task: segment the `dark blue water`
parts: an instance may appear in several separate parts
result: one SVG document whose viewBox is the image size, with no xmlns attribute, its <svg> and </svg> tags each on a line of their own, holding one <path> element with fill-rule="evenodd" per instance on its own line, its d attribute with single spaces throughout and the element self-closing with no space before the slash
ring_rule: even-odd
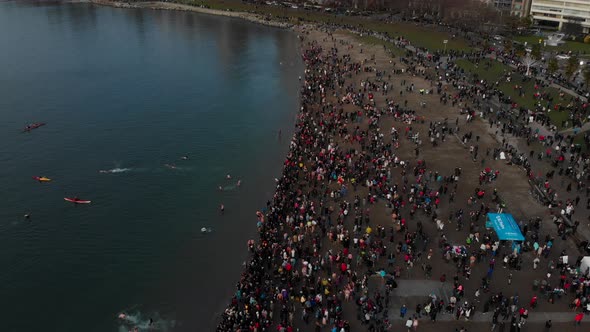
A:
<svg viewBox="0 0 590 332">
<path fill-rule="evenodd" d="M 255 235 L 255 212 L 273 195 L 274 179 L 280 172 L 297 110 L 298 77 L 302 69 L 293 33 L 260 26 L 234 19 L 181 12 L 118 9 L 81 4 L 56 4 L 0 1 L 0 306 L 2 331 L 122 331 L 134 324 L 120 324 L 115 315 L 124 310 L 141 326 L 152 316 L 160 330 L 209 331 L 230 297 L 246 256 L 246 241 Z M 69 195 L 91 200 L 92 204 L 75 206 L 62 200 Z M 20 130 L 31 122 L 47 122 L 45 126 L 26 134 Z M 40 175 L 54 179 L 49 183 L 38 183 L 30 177 Z M 212 228 L 212 233 L 201 234 L 202 227 Z M 223 203 L 227 209 L 222 216 L 218 208 Z M 22 216 L 31 213 L 30 222 Z M 282 140 L 276 133 L 282 129 Z M 234 185 L 241 178 L 241 187 Z"/>
</svg>

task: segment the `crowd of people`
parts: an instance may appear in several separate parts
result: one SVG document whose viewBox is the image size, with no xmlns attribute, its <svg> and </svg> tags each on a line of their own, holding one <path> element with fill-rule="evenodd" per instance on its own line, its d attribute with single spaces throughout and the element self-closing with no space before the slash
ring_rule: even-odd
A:
<svg viewBox="0 0 590 332">
<path fill-rule="evenodd" d="M 521 329 L 541 298 L 553 303 L 563 297 L 573 298 L 572 310 L 590 311 L 590 283 L 587 271 L 579 271 L 581 258 L 566 263 L 567 252 L 553 253 L 556 239 L 549 229 L 541 230 L 539 219 L 519 224 L 526 239 L 516 250 L 496 238 L 483 224 L 487 213 L 502 210 L 504 203 L 497 189 L 486 191 L 500 175 L 500 171 L 484 166 L 486 159 L 505 159 L 510 166 L 523 168 L 523 177 L 536 177 L 532 162 L 541 162 L 504 139 L 509 135 L 537 139 L 560 156 L 559 161 L 550 165 L 578 180 L 577 191 L 583 191 L 590 159 L 561 134 L 540 141 L 539 134 L 527 129 L 529 111 L 523 111 L 515 118 L 503 111 L 484 110 L 483 101 L 499 94 L 492 87 L 465 81 L 456 67 L 442 65 L 442 54 L 409 53 L 399 59 L 404 69 L 383 70 L 372 59 L 358 60 L 349 54 L 354 44 L 332 37 L 331 28 L 326 28 L 324 44 L 300 34 L 305 72 L 301 90 L 301 106 L 290 148 L 274 196 L 257 215 L 259 239 L 247 242 L 251 256 L 218 327 L 217 331 L 295 331 L 299 324 L 311 324 L 318 330 L 345 332 L 360 324 L 366 331 L 388 331 L 393 325 L 391 294 L 403 272 L 420 266 L 426 279 L 432 278 L 435 263 L 453 266 L 452 293 L 448 300 L 431 294 L 424 303 L 418 304 L 406 323 L 407 328 L 416 330 L 423 315 L 435 322 L 439 313 L 453 314 L 456 319 L 472 319 L 477 311 L 493 311 L 492 325 L 503 324 L 509 317 L 511 331 Z M 469 158 L 485 167 L 478 177 L 466 178 L 459 166 L 447 175 L 429 167 L 431 162 L 421 155 L 424 138 L 434 150 L 450 135 L 457 136 L 462 144 L 469 146 Z M 518 296 L 492 292 L 491 284 L 497 264 L 511 271 L 508 284 L 521 269 L 537 270 L 542 260 L 547 261 L 546 276 L 532 284 L 537 293 L 526 306 L 519 302 Z M 428 94 L 437 94 L 441 105 L 451 103 L 466 120 L 447 120 L 430 122 L 422 138 L 414 125 L 426 122 L 418 110 L 412 109 L 404 99 L 407 94 Z M 502 146 L 480 152 L 480 133 L 468 131 L 475 117 L 484 117 L 503 139 Z M 474 185 L 466 201 L 454 204 L 447 217 L 440 214 L 440 205 L 455 203 L 459 184 Z M 556 214 L 573 218 L 578 200 L 561 202 L 558 197 Z M 402 80 L 398 88 L 390 77 L 402 74 L 425 79 L 425 88 Z M 459 244 L 449 240 L 447 231 L 453 230 L 465 235 L 464 242 Z M 482 280 L 476 288 L 466 289 L 470 279 Z M 405 321 L 408 309 L 403 305 L 399 314 Z M 403 155 L 399 149 L 409 146 L 412 153 Z M 447 284 L 447 275 L 443 272 L 438 279 Z M 352 305 L 357 315 L 344 312 Z M 391 39 L 401 46 L 405 39 Z M 384 122 L 394 124 L 383 131 Z M 425 230 L 435 224 L 435 232 Z M 474 276 L 475 269 L 486 272 Z M 377 96 L 386 100 L 379 105 Z"/>
</svg>

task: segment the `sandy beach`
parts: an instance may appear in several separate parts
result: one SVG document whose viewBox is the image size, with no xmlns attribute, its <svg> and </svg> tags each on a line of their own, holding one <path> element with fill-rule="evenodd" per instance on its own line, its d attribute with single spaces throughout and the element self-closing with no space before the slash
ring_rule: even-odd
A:
<svg viewBox="0 0 590 332">
<path fill-rule="evenodd" d="M 245 272 L 238 292 L 224 318 L 226 323 L 235 324 L 243 317 L 265 317 L 270 328 L 273 309 L 280 311 L 279 331 L 289 331 L 292 326 L 304 330 L 373 331 L 396 330 L 404 326 L 407 318 L 399 318 L 399 309 L 404 306 L 417 315 L 428 305 L 426 330 L 441 329 L 445 331 L 479 328 L 492 325 L 494 308 L 498 315 L 520 298 L 523 303 L 540 294 L 533 286 L 533 279 L 553 283 L 546 271 L 554 269 L 558 256 L 566 252 L 578 255 L 574 242 L 560 240 L 548 210 L 531 196 L 528 179 L 533 167 L 540 171 L 543 165 L 519 165 L 500 158 L 500 154 L 520 155 L 515 147 L 509 147 L 502 117 L 476 110 L 478 91 L 464 86 L 455 71 L 448 77 L 435 60 L 410 54 L 401 58 L 394 58 L 380 46 L 363 45 L 349 32 L 305 26 L 294 29 L 301 36 L 307 67 L 304 86 L 303 105 L 297 132 L 274 203 L 259 221 L 261 238 L 252 249 L 255 253 L 251 270 Z M 535 241 L 550 243 L 543 264 L 550 268 L 533 269 L 533 254 L 514 255 L 508 243 L 495 242 L 493 232 L 483 226 L 486 212 L 508 210 L 528 228 Z M 548 318 L 566 330 L 573 330 L 574 315 L 567 311 L 568 299 L 536 306 L 530 315 L 528 329 L 541 328 Z M 278 303 L 249 307 L 241 294 L 252 292 L 246 281 L 272 293 Z M 523 327 L 530 314 L 507 313 L 504 324 L 512 330 Z M 449 257 L 449 247 L 465 247 L 469 254 Z M 390 279 L 400 284 L 405 280 L 416 281 L 408 288 L 396 289 Z M 220 325 L 219 331 L 233 330 L 239 325 Z M 254 326 L 264 326 L 265 319 L 254 319 Z M 413 330 L 425 318 L 415 318 Z M 249 316 L 239 316 L 240 310 L 251 311 Z M 532 222 L 536 217 L 541 221 L 535 230 Z M 496 258 L 503 267 L 494 271 Z M 454 322 L 453 316 L 459 317 L 464 323 Z M 263 277 L 272 275 L 276 284 Z"/>
<path fill-rule="evenodd" d="M 291 24 L 274 20 L 266 20 L 263 16 L 251 13 L 218 10 L 201 7 L 180 4 L 168 2 L 160 2 L 156 1 L 152 2 L 128 2 L 104 0 L 88 0 L 87 2 L 99 5 L 109 6 L 117 8 L 138 9 L 165 10 L 185 11 L 196 12 L 205 14 L 222 16 L 238 18 L 250 21 L 259 24 L 280 28 L 289 28 L 293 26 Z"/>
</svg>

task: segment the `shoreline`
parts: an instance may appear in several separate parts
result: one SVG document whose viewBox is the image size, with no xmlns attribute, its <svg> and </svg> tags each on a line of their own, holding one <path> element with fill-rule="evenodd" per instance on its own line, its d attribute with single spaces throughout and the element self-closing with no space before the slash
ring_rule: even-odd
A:
<svg viewBox="0 0 590 332">
<path fill-rule="evenodd" d="M 317 317 L 317 323 L 324 327 L 335 325 L 343 331 L 359 330 L 366 326 L 354 320 L 354 306 L 347 302 L 348 295 L 361 303 L 359 307 L 367 321 L 382 327 L 394 324 L 403 326 L 403 322 L 393 322 L 396 318 L 382 320 L 374 318 L 383 311 L 375 309 L 374 303 L 378 303 L 378 308 L 390 312 L 389 317 L 396 317 L 398 308 L 393 309 L 387 304 L 383 306 L 378 301 L 383 295 L 383 290 L 374 285 L 375 266 L 388 276 L 394 275 L 402 281 L 407 271 L 407 279 L 414 280 L 423 276 L 419 271 L 412 272 L 411 267 L 422 252 L 426 250 L 426 243 L 422 249 L 415 237 L 405 238 L 412 250 L 420 254 L 416 257 L 406 254 L 405 261 L 411 263 L 408 268 L 398 266 L 403 273 L 399 274 L 386 267 L 384 258 L 392 251 L 394 233 L 397 238 L 409 229 L 401 215 L 408 216 L 408 207 L 402 196 L 411 197 L 416 200 L 420 199 L 414 194 L 408 193 L 404 187 L 401 197 L 387 197 L 390 192 L 398 193 L 392 188 L 394 179 L 405 178 L 405 166 L 400 166 L 397 156 L 411 168 L 416 163 L 415 170 L 424 171 L 425 176 L 416 176 L 416 187 L 421 189 L 425 188 L 437 197 L 440 191 L 435 194 L 436 188 L 428 188 L 432 174 L 441 172 L 445 182 L 456 188 L 450 190 L 451 197 L 447 205 L 446 187 L 441 197 L 445 200 L 439 209 L 438 202 L 434 208 L 431 203 L 419 202 L 419 208 L 413 208 L 408 217 L 413 220 L 413 213 L 417 211 L 420 218 L 431 218 L 422 216 L 422 207 L 431 209 L 429 215 L 433 208 L 446 217 L 448 207 L 454 207 L 455 193 L 458 197 L 457 201 L 465 202 L 471 199 L 468 192 L 474 187 L 464 188 L 477 180 L 479 170 L 477 164 L 455 168 L 455 177 L 450 174 L 454 171 L 448 168 L 449 165 L 437 164 L 444 161 L 445 156 L 432 156 L 431 151 L 441 154 L 441 149 L 448 152 L 446 157 L 453 157 L 445 162 L 454 166 L 466 165 L 477 160 L 477 149 L 474 158 L 472 153 L 462 160 L 458 161 L 470 144 L 483 147 L 488 146 L 494 148 L 499 145 L 495 138 L 488 135 L 477 136 L 475 143 L 471 138 L 471 132 L 462 139 L 457 135 L 460 129 L 475 130 L 476 133 L 488 133 L 487 126 L 483 121 L 457 120 L 455 127 L 443 115 L 454 118 L 457 116 L 457 109 L 469 108 L 471 98 L 459 94 L 455 95 L 459 101 L 458 106 L 453 102 L 452 107 L 447 107 L 446 91 L 444 105 L 441 91 L 423 96 L 413 92 L 416 83 L 416 89 L 428 87 L 427 82 L 433 83 L 437 79 L 427 78 L 426 69 L 432 69 L 432 63 L 427 63 L 423 67 L 415 64 L 411 66 L 406 62 L 393 64 L 393 69 L 406 65 L 412 68 L 409 72 L 400 74 L 393 71 L 393 80 L 389 77 L 388 84 L 399 88 L 399 100 L 392 93 L 388 97 L 400 101 L 410 99 L 410 106 L 415 110 L 410 112 L 398 105 L 389 104 L 389 111 L 381 110 L 376 106 L 386 104 L 387 90 L 381 95 L 380 84 L 370 83 L 367 88 L 366 82 L 372 80 L 376 82 L 385 78 L 371 73 L 379 72 L 388 73 L 391 67 L 387 65 L 387 60 L 391 64 L 391 58 L 382 56 L 380 48 L 366 44 L 362 45 L 358 41 L 339 35 L 337 44 L 331 33 L 320 32 L 315 24 L 305 24 L 313 29 L 303 29 L 303 34 L 312 32 L 313 36 L 306 36 L 299 45 L 304 52 L 308 52 L 309 62 L 305 61 L 306 79 L 303 87 L 309 88 L 311 92 L 304 92 L 300 94 L 301 109 L 297 112 L 298 116 L 295 129 L 295 135 L 301 134 L 300 138 L 294 135 L 283 169 L 272 204 L 267 211 L 258 215 L 259 221 L 258 237 L 251 246 L 248 260 L 249 264 L 242 272 L 242 277 L 235 295 L 221 317 L 215 317 L 216 322 L 222 321 L 218 327 L 219 331 L 235 330 L 237 326 L 249 323 L 258 328 L 268 324 L 268 327 L 276 325 L 279 314 L 279 307 L 282 303 L 280 331 L 287 331 L 295 326 L 304 326 L 302 322 L 308 323 L 309 315 L 314 315 L 312 310 L 305 316 L 308 299 L 313 298 L 323 309 L 326 304 L 330 310 L 334 308 L 328 303 L 337 303 L 337 307 L 345 313 L 340 315 L 326 309 L 324 319 Z M 391 121 L 391 116 L 404 116 L 412 126 L 409 130 L 421 130 L 423 134 L 429 129 L 415 117 L 418 111 L 420 115 L 427 114 L 427 119 L 436 123 L 430 129 L 437 134 L 442 134 L 442 141 L 437 136 L 430 136 L 437 145 L 422 148 L 418 142 L 414 149 L 409 137 L 395 136 L 391 140 L 397 143 L 402 143 L 402 147 L 389 148 L 395 157 L 381 150 L 372 151 L 363 143 L 373 128 L 390 129 L 391 123 L 398 127 L 403 125 Z M 513 185 L 512 191 L 504 191 L 511 199 L 510 211 L 519 217 L 537 215 L 541 214 L 542 209 L 530 201 L 529 187 L 523 181 L 522 171 L 514 167 L 508 167 L 496 158 L 487 161 L 480 154 L 481 166 L 485 164 L 502 170 L 500 180 L 495 180 L 498 187 L 504 187 L 508 184 Z M 154 2 L 133 4 L 103 0 L 91 0 L 92 3 L 120 8 L 134 8 L 191 11 L 215 15 L 240 18 L 256 23 L 271 26 L 277 26 L 263 19 L 259 15 L 240 12 L 228 12 L 184 5 Z M 332 114 L 327 120 L 318 115 L 326 112 L 323 107 L 331 107 L 330 102 L 337 104 L 336 93 L 343 93 L 341 85 L 325 75 L 310 73 L 315 69 L 321 69 L 325 73 L 333 69 L 342 70 L 340 74 L 343 81 L 363 84 L 365 92 L 375 92 L 376 97 L 374 101 L 359 90 L 358 95 L 351 91 L 348 106 L 336 106 L 344 111 L 344 124 Z M 323 137 L 318 135 L 314 130 L 321 132 L 327 128 L 317 125 L 325 120 L 340 128 L 353 130 L 353 124 L 356 120 L 350 102 L 356 106 L 364 106 L 363 122 L 357 142 L 353 139 L 332 132 Z M 461 243 L 465 240 L 465 233 L 459 225 L 456 232 L 450 229 L 444 233 L 449 236 L 450 242 Z M 389 225 L 389 223 L 402 227 L 394 232 L 392 226 L 391 245 L 385 246 L 387 239 L 385 228 L 381 229 L 382 224 Z M 352 169 L 365 167 L 369 169 L 366 173 L 351 174 L 334 163 L 334 160 L 344 165 L 350 165 Z M 348 140 L 357 150 L 359 144 L 363 147 L 344 159 L 340 146 L 347 146 Z M 364 231 L 356 226 L 356 217 L 369 226 L 369 205 L 371 210 L 371 226 L 377 229 L 376 235 L 369 227 Z M 355 199 L 355 206 L 360 200 L 352 197 L 349 191 L 369 199 L 362 198 L 362 208 L 353 212 L 351 201 Z M 462 278 L 460 282 L 471 292 L 477 288 L 477 282 Z M 440 105 L 440 114 L 435 113 L 421 105 L 422 100 L 428 100 L 428 105 Z M 345 227 L 334 229 L 330 216 L 338 211 L 339 221 Z M 342 53 L 326 54 L 330 47 L 339 48 L 346 53 L 354 53 L 351 57 L 343 57 Z M 376 155 L 374 164 L 366 163 L 359 157 L 365 153 Z M 343 69 L 331 64 L 340 62 L 358 66 L 358 69 Z M 444 271 L 451 277 L 447 267 L 432 263 L 437 275 Z M 430 171 L 427 177 L 426 167 L 419 163 L 426 153 Z M 324 196 L 310 192 L 311 187 L 319 184 Z M 373 143 L 381 148 L 386 145 L 383 138 L 375 137 Z M 332 177 L 330 171 L 339 176 L 338 184 L 333 181 L 326 181 L 325 175 Z M 354 240 L 366 240 L 369 244 L 363 247 L 361 251 Z M 321 146 L 327 146 L 327 153 L 309 145 L 314 142 Z M 389 168 L 396 174 L 392 176 L 383 170 L 389 165 L 395 165 L 395 169 Z M 445 134 L 453 134 L 459 142 L 445 140 Z M 322 204 L 331 206 L 334 202 L 335 210 L 324 212 Z M 276 23 L 281 27 L 299 31 L 293 25 Z M 458 168 L 461 176 L 461 190 L 456 191 L 459 177 L 456 173 Z M 310 243 L 308 234 L 317 234 L 317 242 Z M 355 217 L 355 226 L 353 231 L 351 217 L 345 218 L 349 211 Z M 329 256 L 324 254 L 323 245 L 334 250 Z M 282 232 L 293 235 L 293 240 L 286 238 L 281 240 Z M 389 201 L 393 207 L 385 208 L 380 206 L 383 201 Z M 286 284 L 303 283 L 301 290 L 297 287 L 291 288 Z M 386 286 L 385 298 L 395 291 Z M 366 117 L 375 121 L 375 125 L 369 124 L 368 129 Z M 326 188 L 331 191 L 332 199 L 326 197 Z M 448 222 L 452 223 L 454 218 L 451 210 Z M 315 42 L 316 47 L 311 47 L 304 42 Z M 337 256 L 343 263 L 333 264 Z M 364 254 L 365 250 L 373 254 L 375 258 Z M 415 221 L 408 221 L 414 231 Z M 313 281 L 322 274 L 325 279 Z M 411 90 L 407 85 L 406 80 L 412 82 Z M 333 143 L 327 144 L 326 138 L 333 139 Z M 402 257 L 398 248 L 398 260 L 402 261 Z M 523 279 L 514 283 L 523 286 Z M 300 223 L 293 220 L 294 216 L 301 219 Z M 315 253 L 317 248 L 318 255 L 310 254 L 309 249 Z M 320 211 L 315 211 L 314 206 L 320 206 Z M 374 52 L 373 59 L 369 57 L 370 52 Z M 456 87 L 450 87 L 454 95 Z M 523 298 L 529 295 L 523 290 Z M 276 299 L 276 303 L 268 300 L 268 298 Z M 379 183 L 377 188 L 370 182 Z M 437 259 L 440 252 L 435 248 Z M 334 236 L 337 231 L 342 238 Z M 293 202 L 297 202 L 296 208 L 292 207 Z M 448 314 L 440 311 L 441 317 Z M 261 316 L 265 319 L 250 319 Z M 301 313 L 305 314 L 301 319 L 293 317 L 300 317 Z M 307 224 L 302 220 L 309 217 Z M 365 69 L 364 73 L 360 70 L 362 65 Z M 409 307 L 412 300 L 406 300 Z M 517 201 L 519 197 L 524 198 L 521 202 Z M 392 215 L 392 220 L 384 216 Z M 431 227 L 427 221 L 425 228 Z M 430 294 L 428 289 L 423 296 Z M 445 86 L 451 84 L 447 79 Z M 363 211 L 367 207 L 366 217 Z M 456 217 L 458 226 L 460 217 Z M 420 221 L 419 233 L 422 233 Z M 353 103 L 356 98 L 360 103 Z M 332 157 L 332 162 L 325 155 Z M 378 61 L 374 60 L 376 52 Z M 364 296 L 360 297 L 362 288 Z M 357 191 L 357 180 L 360 185 Z M 275 317 L 273 321 L 273 311 L 275 311 Z M 270 320 L 266 319 L 270 312 Z M 435 148 L 439 143 L 442 147 Z M 324 94 L 326 86 L 328 93 Z M 356 245 L 351 245 L 351 239 Z M 510 251 L 507 247 L 501 249 Z M 536 319 L 536 313 L 531 316 Z M 327 232 L 330 236 L 328 242 Z M 409 61 L 414 61 L 412 56 Z M 345 78 L 345 74 L 351 75 Z M 404 98 L 401 92 L 405 92 Z M 366 133 L 366 137 L 360 138 Z M 489 201 L 488 195 L 485 201 Z M 500 270 L 497 274 L 503 274 Z M 303 289 L 315 289 L 308 291 Z M 467 295 L 465 299 L 472 297 Z M 323 232 L 323 237 L 319 236 Z"/>
<path fill-rule="evenodd" d="M 89 0 L 87 1 L 72 1 L 72 3 L 86 3 L 117 8 L 130 9 L 170 10 L 177 11 L 193 12 L 211 15 L 222 16 L 243 19 L 258 24 L 273 27 L 287 29 L 293 29 L 293 24 L 277 21 L 273 19 L 266 19 L 262 16 L 257 14 L 242 12 L 226 11 L 182 4 L 167 2 L 152 1 L 150 2 L 135 2 L 133 3 L 120 1 L 102 0 Z"/>
</svg>

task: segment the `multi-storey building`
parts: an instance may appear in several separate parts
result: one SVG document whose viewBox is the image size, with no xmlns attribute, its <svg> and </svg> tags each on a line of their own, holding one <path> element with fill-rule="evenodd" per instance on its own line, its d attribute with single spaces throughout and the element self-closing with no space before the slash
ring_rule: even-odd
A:
<svg viewBox="0 0 590 332">
<path fill-rule="evenodd" d="M 590 29 L 590 0 L 532 0 L 530 12 L 534 22 L 540 25 L 556 27 L 560 30 L 565 22 L 570 22 L 580 23 L 583 28 L 584 33 L 588 33 Z"/>
<path fill-rule="evenodd" d="M 529 16 L 531 3 L 531 0 L 512 0 L 511 10 L 511 14 L 515 16 L 521 17 L 525 17 Z"/>
<path fill-rule="evenodd" d="M 512 0 L 493 0 L 491 2 L 495 8 L 499 10 L 504 12 L 508 12 L 511 11 L 512 4 Z"/>
</svg>

